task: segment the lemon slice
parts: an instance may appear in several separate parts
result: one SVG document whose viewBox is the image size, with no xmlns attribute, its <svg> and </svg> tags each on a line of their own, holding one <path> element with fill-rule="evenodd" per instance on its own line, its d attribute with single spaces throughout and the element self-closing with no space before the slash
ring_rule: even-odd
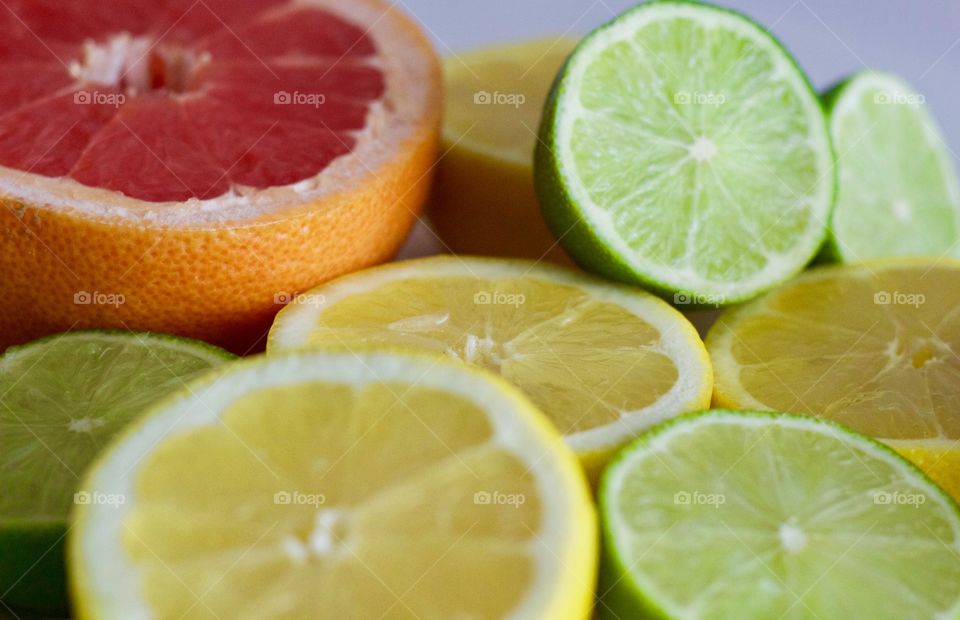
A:
<svg viewBox="0 0 960 620">
<path fill-rule="evenodd" d="M 533 154 L 542 110 L 556 73 L 576 44 L 576 40 L 564 37 L 548 37 L 485 48 L 451 55 L 444 61 L 445 95 L 443 146 L 428 212 L 435 229 L 448 248 L 457 253 L 532 258 L 545 257 L 555 262 L 569 261 L 548 229 L 540 212 L 534 189 L 533 174 Z"/>
<path fill-rule="evenodd" d="M 592 601 L 596 559 L 596 521 L 586 484 L 574 458 L 550 425 L 520 393 L 494 376 L 448 360 L 387 352 L 318 351 L 244 361 L 191 385 L 189 390 L 157 407 L 99 460 L 80 485 L 89 493 L 114 500 L 78 506 L 69 543 L 69 561 L 76 611 L 86 618 L 253 618 L 586 618 Z"/>
<path fill-rule="evenodd" d="M 716 371 L 715 404 L 722 407 L 781 410 L 826 417 L 882 440 L 912 460 L 954 496 L 960 498 L 960 276 L 960 262 L 947 259 L 889 259 L 855 265 L 814 269 L 790 284 L 722 317 L 709 334 L 707 343 Z"/>
<path fill-rule="evenodd" d="M 665 302 L 639 289 L 607 282 L 572 270 L 530 262 L 457 257 L 437 257 L 392 264 L 346 276 L 313 290 L 279 313 L 268 339 L 268 352 L 327 343 L 384 343 L 433 351 L 479 365 L 498 374 L 523 390 L 553 422 L 582 459 L 592 477 L 613 451 L 648 426 L 679 414 L 709 406 L 713 375 L 703 343 L 689 322 Z"/>
</svg>

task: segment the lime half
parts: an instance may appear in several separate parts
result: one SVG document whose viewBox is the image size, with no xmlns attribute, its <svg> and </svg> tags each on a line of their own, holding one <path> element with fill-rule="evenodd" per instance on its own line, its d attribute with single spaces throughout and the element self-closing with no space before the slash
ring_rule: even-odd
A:
<svg viewBox="0 0 960 620">
<path fill-rule="evenodd" d="M 745 300 L 795 274 L 809 262 L 823 242 L 835 192 L 834 158 L 822 106 L 804 74 L 777 41 L 751 20 L 728 10 L 687 2 L 665 1 L 642 4 L 592 33 L 579 45 L 559 75 L 545 109 L 535 169 L 538 192 L 546 219 L 570 255 L 586 268 L 620 280 L 643 284 L 683 304 L 723 305 Z"/>
<path fill-rule="evenodd" d="M 68 515 L 73 505 L 110 500 L 77 492 L 79 481 L 89 463 L 120 429 L 159 399 L 210 368 L 233 359 L 231 354 L 206 344 L 168 336 L 121 332 L 85 331 L 53 336 L 8 350 L 0 359 L 0 597 L 6 603 L 48 612 L 63 612 L 67 608 L 63 548 Z"/>
<path fill-rule="evenodd" d="M 924 97 L 896 76 L 870 71 L 856 74 L 825 95 L 830 115 L 830 127 L 837 153 L 840 182 L 837 204 L 832 220 L 831 234 L 827 250 L 835 260 L 854 261 L 889 256 L 960 256 L 960 192 L 952 159 L 935 121 L 925 105 Z"/>
<path fill-rule="evenodd" d="M 716 410 L 664 423 L 625 450 L 603 476 L 600 497 L 606 553 L 600 590 L 602 614 L 610 618 L 759 619 L 855 618 L 877 620 L 960 618 L 960 507 L 912 465 L 881 444 L 829 422 L 807 417 Z"/>
</svg>

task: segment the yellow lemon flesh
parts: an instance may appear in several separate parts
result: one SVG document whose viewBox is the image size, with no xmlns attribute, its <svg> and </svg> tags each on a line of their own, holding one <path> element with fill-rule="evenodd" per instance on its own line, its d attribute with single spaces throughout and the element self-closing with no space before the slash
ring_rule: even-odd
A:
<svg viewBox="0 0 960 620">
<path fill-rule="evenodd" d="M 159 406 L 103 457 L 81 485 L 99 499 L 77 510 L 69 555 L 76 605 L 82 618 L 498 618 L 507 616 L 582 619 L 589 614 L 595 577 L 596 525 L 586 483 L 573 455 L 527 399 L 496 377 L 454 362 L 400 353 L 327 351 L 240 362 Z"/>
<path fill-rule="evenodd" d="M 715 405 L 723 407 L 782 410 L 826 417 L 885 441 L 917 464 L 955 497 L 960 498 L 960 287 L 960 262 L 941 259 L 899 259 L 816 269 L 764 297 L 722 317 L 706 339 L 716 372 Z"/>
</svg>

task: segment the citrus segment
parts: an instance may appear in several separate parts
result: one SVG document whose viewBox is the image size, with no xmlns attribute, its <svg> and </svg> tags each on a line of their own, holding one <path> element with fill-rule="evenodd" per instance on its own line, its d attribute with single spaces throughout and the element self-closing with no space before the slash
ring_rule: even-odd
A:
<svg viewBox="0 0 960 620">
<path fill-rule="evenodd" d="M 830 127 L 837 150 L 840 181 L 837 206 L 832 218 L 831 236 L 827 249 L 834 257 L 849 262 L 887 256 L 905 255 L 921 256 L 960 255 L 960 189 L 951 155 L 922 95 L 896 76 L 865 70 L 849 78 L 826 95 L 830 118 Z"/>
<path fill-rule="evenodd" d="M 956 405 L 960 396 L 960 360 L 956 353 L 960 344 L 960 323 L 954 310 L 960 305 L 960 264 L 950 261 L 892 259 L 842 267 L 820 268 L 746 306 L 722 317 L 706 339 L 716 371 L 715 402 L 721 406 L 783 410 L 826 417 L 887 442 L 909 455 L 927 454 L 916 462 L 955 495 L 960 495 L 955 472 L 944 464 L 955 462 L 960 440 L 960 420 Z"/>
<path fill-rule="evenodd" d="M 605 474 L 600 492 L 606 562 L 600 589 L 603 604 L 598 606 L 606 618 L 640 617 L 718 619 L 735 617 L 744 619 L 840 617 L 896 620 L 902 618 L 956 618 L 960 612 L 960 507 L 909 463 L 880 444 L 828 422 L 804 417 L 717 410 L 668 422 L 647 434 L 623 453 Z"/>
<path fill-rule="evenodd" d="M 526 262 L 457 257 L 441 257 L 397 263 L 347 276 L 303 295 L 300 303 L 290 305 L 279 315 L 268 339 L 268 350 L 275 351 L 329 343 L 351 346 L 367 342 L 421 349 L 467 361 L 497 373 L 524 391 L 560 430 L 595 475 L 611 451 L 645 427 L 672 416 L 708 405 L 712 379 L 703 346 L 692 326 L 665 303 L 641 291 L 600 281 L 573 271 Z"/>
<path fill-rule="evenodd" d="M 107 441 L 151 404 L 206 371 L 231 359 L 228 353 L 200 343 L 158 335 L 114 332 L 76 332 L 52 337 L 8 350 L 0 359 L 0 596 L 7 603 L 63 614 L 67 608 L 63 566 L 62 540 L 67 532 L 67 514 L 73 505 L 95 499 L 78 491 L 79 478 Z"/>
<path fill-rule="evenodd" d="M 591 602 L 595 565 L 595 522 L 585 484 L 572 455 L 529 402 L 505 384 L 488 375 L 448 361 L 386 352 L 318 351 L 243 362 L 161 405 L 107 454 L 85 480 L 86 487 L 130 499 L 115 510 L 89 505 L 78 509 L 70 556 L 77 604 L 82 613 L 105 619 L 148 614 L 160 617 L 344 617 L 587 617 Z"/>
<path fill-rule="evenodd" d="M 667 1 L 642 4 L 588 35 L 565 65 L 548 100 L 536 160 L 537 189 L 545 217 L 571 257 L 589 269 L 617 279 L 643 284 L 664 293 L 689 295 L 703 305 L 730 304 L 747 299 L 797 273 L 816 253 L 824 238 L 835 187 L 832 149 L 821 106 L 806 77 L 768 32 L 734 12 L 697 3 Z"/>
</svg>

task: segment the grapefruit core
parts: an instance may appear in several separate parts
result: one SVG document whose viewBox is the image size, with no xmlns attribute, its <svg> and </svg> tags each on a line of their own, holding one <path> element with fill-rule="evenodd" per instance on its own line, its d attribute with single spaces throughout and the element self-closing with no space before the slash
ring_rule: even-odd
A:
<svg viewBox="0 0 960 620">
<path fill-rule="evenodd" d="M 169 332 L 203 339 L 243 352 L 264 334 L 274 313 L 298 293 L 330 278 L 390 258 L 403 241 L 425 198 L 438 140 L 441 91 L 438 62 L 429 43 L 409 18 L 380 0 L 132 0 L 120 6 L 94 1 L 18 0 L 0 7 L 0 203 L 0 261 L 4 274 L 0 290 L 0 347 L 75 327 L 114 327 Z"/>
</svg>

